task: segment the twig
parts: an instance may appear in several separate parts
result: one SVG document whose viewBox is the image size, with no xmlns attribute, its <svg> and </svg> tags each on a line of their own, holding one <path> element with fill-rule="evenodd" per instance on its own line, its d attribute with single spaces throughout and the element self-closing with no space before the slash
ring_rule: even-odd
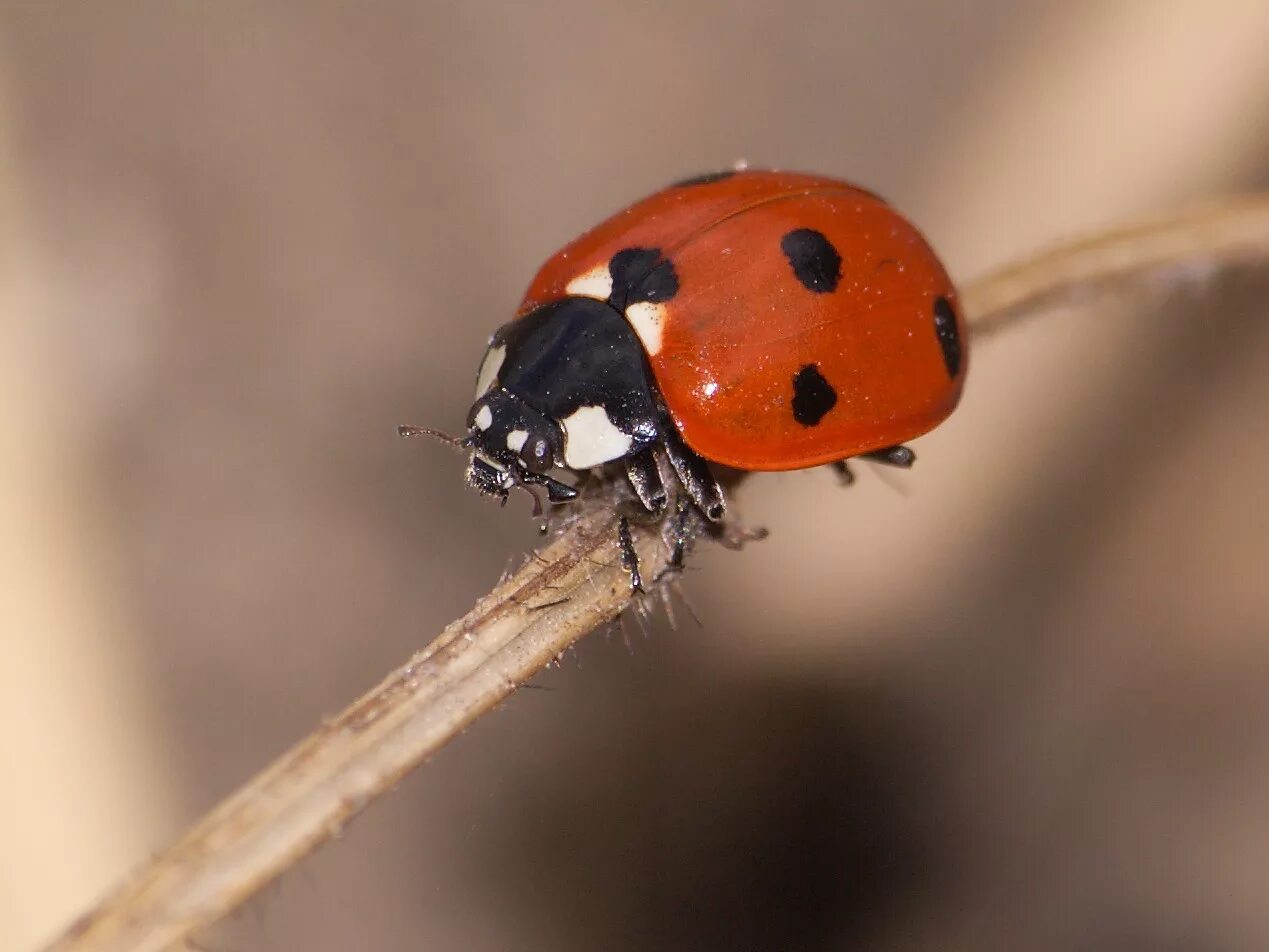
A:
<svg viewBox="0 0 1269 952">
<path fill-rule="evenodd" d="M 1190 276 L 1208 274 L 1243 264 L 1263 262 L 1269 257 L 1269 195 L 1254 195 L 1189 210 L 1181 214 L 1138 222 L 1064 243 L 988 274 L 963 289 L 962 300 L 976 339 L 986 337 L 1052 304 L 1089 299 L 1108 290 L 1140 286 L 1143 280 L 1160 279 L 1170 288 Z"/>
<path fill-rule="evenodd" d="M 631 602 L 628 583 L 617 554 L 615 516 L 601 508 L 583 514 L 566 531 L 396 672 L 230 797 L 175 844 L 80 919 L 49 948 L 61 952 L 139 952 L 167 948 L 226 915 L 292 865 L 333 836 L 372 801 L 586 633 L 620 614 Z M 1269 196 L 1255 196 L 1215 207 L 1108 232 L 1059 247 L 988 275 L 964 288 L 963 299 L 975 337 L 996 330 L 1051 303 L 1160 275 L 1169 280 L 1238 264 L 1269 261 Z M 666 548 L 654 526 L 635 530 L 635 543 L 648 578 L 664 569 Z"/>
</svg>

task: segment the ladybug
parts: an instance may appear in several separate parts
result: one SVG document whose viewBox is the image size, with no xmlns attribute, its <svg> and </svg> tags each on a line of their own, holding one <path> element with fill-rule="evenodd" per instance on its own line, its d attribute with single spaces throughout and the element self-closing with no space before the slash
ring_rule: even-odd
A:
<svg viewBox="0 0 1269 952">
<path fill-rule="evenodd" d="M 678 510 L 693 505 L 710 523 L 722 520 L 727 505 L 710 463 L 742 470 L 792 470 L 833 463 L 849 478 L 845 460 L 862 456 L 905 467 L 915 458 L 903 443 L 932 429 L 956 408 L 966 374 L 966 330 L 951 280 L 920 232 L 885 201 L 852 184 L 816 175 L 739 169 L 678 182 L 609 218 L 552 256 L 534 278 L 513 320 L 494 333 L 482 362 L 463 444 L 472 450 L 467 479 L 477 490 L 505 499 L 511 489 L 541 487 L 555 504 L 575 498 L 578 490 L 549 473 L 620 463 L 643 509 L 660 517 L 670 504 L 667 479 L 678 483 Z M 620 545 L 635 588 L 641 581 L 624 520 Z M 682 559 L 681 536 L 673 558 Z"/>
</svg>

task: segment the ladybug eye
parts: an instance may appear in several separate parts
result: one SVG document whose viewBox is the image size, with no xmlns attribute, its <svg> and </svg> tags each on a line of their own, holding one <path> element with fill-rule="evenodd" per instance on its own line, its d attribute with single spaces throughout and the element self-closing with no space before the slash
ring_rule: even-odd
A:
<svg viewBox="0 0 1269 952">
<path fill-rule="evenodd" d="M 527 441 L 522 450 L 521 455 L 528 467 L 533 470 L 538 471 L 549 468 L 552 462 L 552 451 L 549 441 L 541 436 L 534 436 Z"/>
</svg>

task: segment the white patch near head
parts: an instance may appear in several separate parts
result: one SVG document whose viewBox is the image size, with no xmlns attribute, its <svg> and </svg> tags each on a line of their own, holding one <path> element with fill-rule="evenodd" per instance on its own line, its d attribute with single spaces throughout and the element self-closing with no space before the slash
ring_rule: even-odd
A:
<svg viewBox="0 0 1269 952">
<path fill-rule="evenodd" d="M 499 345 L 490 348 L 486 353 L 479 372 L 476 389 L 476 398 L 481 397 L 490 390 L 494 383 L 505 359 L 506 353 L 506 345 Z"/>
<path fill-rule="evenodd" d="M 596 406 L 583 406 L 561 421 L 566 436 L 564 456 L 566 466 L 575 469 L 585 469 L 626 456 L 632 444 L 632 438 L 612 423 L 603 407 Z"/>
<path fill-rule="evenodd" d="M 627 307 L 625 311 L 625 316 L 641 341 L 649 356 L 655 356 L 661 351 L 663 330 L 666 316 L 666 308 L 664 304 L 649 302 L 638 302 Z"/>
<path fill-rule="evenodd" d="M 509 450 L 516 453 L 520 453 L 527 440 L 529 433 L 525 430 L 517 429 L 509 432 L 506 439 L 506 444 Z"/>
<path fill-rule="evenodd" d="M 488 430 L 493 421 L 493 415 L 488 405 L 483 405 L 475 416 L 475 425 L 480 431 Z"/>
<path fill-rule="evenodd" d="M 613 288 L 613 280 L 607 264 L 602 264 L 571 280 L 566 286 L 566 293 L 573 296 L 580 296 L 594 298 L 600 300 L 606 300 L 611 296 Z"/>
</svg>

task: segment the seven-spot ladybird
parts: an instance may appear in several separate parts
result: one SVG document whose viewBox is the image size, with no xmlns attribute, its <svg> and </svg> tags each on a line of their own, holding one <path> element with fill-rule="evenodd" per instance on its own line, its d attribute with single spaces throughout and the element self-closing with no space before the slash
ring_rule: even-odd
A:
<svg viewBox="0 0 1269 952">
<path fill-rule="evenodd" d="M 770 171 L 734 171 L 685 180 L 632 205 L 563 248 L 539 270 L 513 320 L 494 333 L 481 366 L 464 444 L 473 450 L 467 478 L 476 489 L 505 499 L 512 487 L 543 487 L 553 503 L 576 497 L 575 488 L 548 475 L 553 468 L 580 470 L 620 461 L 643 508 L 660 515 L 669 505 L 661 461 L 707 520 L 721 520 L 726 503 L 708 461 L 743 470 L 791 470 L 836 462 L 861 455 L 906 467 L 914 456 L 902 443 L 931 429 L 953 412 L 966 375 L 965 327 L 950 278 L 921 234 L 883 200 L 851 184 L 818 176 Z M 637 587 L 639 579 L 625 531 L 622 552 Z"/>
</svg>

